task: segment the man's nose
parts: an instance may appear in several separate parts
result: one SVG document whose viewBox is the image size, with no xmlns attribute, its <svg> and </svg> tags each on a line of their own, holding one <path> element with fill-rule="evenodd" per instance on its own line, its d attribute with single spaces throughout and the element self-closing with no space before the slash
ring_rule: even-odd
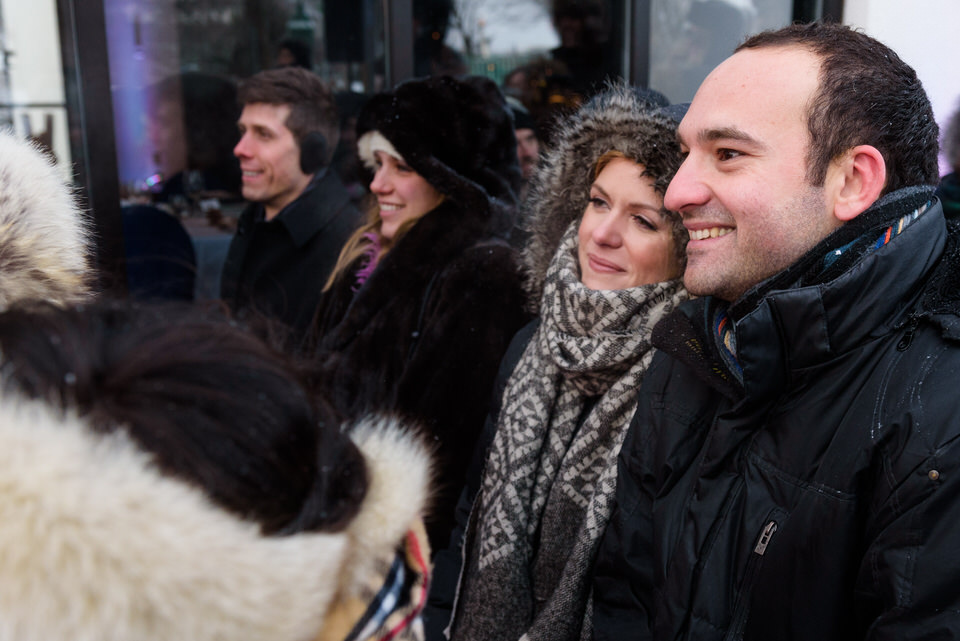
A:
<svg viewBox="0 0 960 641">
<path fill-rule="evenodd" d="M 240 139 L 234 148 L 233 152 L 236 157 L 247 157 L 251 156 L 249 148 L 248 138 L 246 134 L 243 134 Z"/>
<path fill-rule="evenodd" d="M 664 196 L 664 205 L 666 209 L 676 212 L 680 212 L 689 207 L 704 205 L 710 199 L 710 191 L 702 180 L 701 171 L 697 166 L 694 156 L 688 155 L 671 181 Z"/>
</svg>

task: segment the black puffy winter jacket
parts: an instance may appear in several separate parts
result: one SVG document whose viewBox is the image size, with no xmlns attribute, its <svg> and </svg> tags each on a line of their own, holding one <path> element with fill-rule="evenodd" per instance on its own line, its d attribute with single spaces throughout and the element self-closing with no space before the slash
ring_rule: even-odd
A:
<svg viewBox="0 0 960 641">
<path fill-rule="evenodd" d="M 706 328 L 715 300 L 693 300 L 658 330 L 660 353 L 644 381 L 638 410 L 620 454 L 618 504 L 599 552 L 594 585 L 594 638 L 598 640 L 657 639 L 796 639 L 811 640 L 955 638 L 960 634 L 960 392 L 960 319 L 956 314 L 960 273 L 957 232 L 948 233 L 937 201 L 896 236 L 896 220 L 929 197 L 917 192 L 893 195 L 865 214 L 865 221 L 894 227 L 893 239 L 832 268 L 829 278 L 810 278 L 811 255 L 827 256 L 839 238 L 828 239 L 789 273 L 776 276 L 729 309 L 735 328 L 742 383 L 712 353 Z"/>
</svg>

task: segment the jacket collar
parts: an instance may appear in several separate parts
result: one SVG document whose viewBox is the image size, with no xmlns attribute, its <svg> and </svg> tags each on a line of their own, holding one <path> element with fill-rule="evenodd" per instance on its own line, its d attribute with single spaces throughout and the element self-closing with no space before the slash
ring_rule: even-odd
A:
<svg viewBox="0 0 960 641">
<path fill-rule="evenodd" d="M 856 244 L 861 237 L 872 243 L 903 216 L 924 205 L 930 197 L 931 190 L 908 189 L 891 194 L 862 215 L 863 220 L 842 227 L 786 270 L 764 281 L 727 309 L 722 302 L 708 297 L 686 303 L 682 317 L 673 319 L 655 334 L 654 343 L 694 368 L 706 382 L 734 400 L 745 396 L 764 399 L 787 383 L 792 371 L 822 363 L 898 326 L 920 297 L 915 287 L 935 266 L 946 243 L 946 230 L 941 205 L 935 200 L 916 220 L 885 245 L 867 250 L 863 247 L 837 260 L 824 259 Z M 720 312 L 727 312 L 740 373 L 729 365 L 713 329 Z"/>
<path fill-rule="evenodd" d="M 351 296 L 352 300 L 336 328 L 323 338 L 322 347 L 332 350 L 342 350 L 358 336 L 374 317 L 384 313 L 385 302 L 393 300 L 420 301 L 430 281 L 469 247 L 483 241 L 492 239 L 488 227 L 495 201 L 489 200 L 486 207 L 469 209 L 447 199 L 419 220 L 380 261 L 374 271 L 355 294 L 351 294 L 359 260 L 340 278 L 334 287 L 338 290 L 337 296 Z"/>
<path fill-rule="evenodd" d="M 349 195 L 336 173 L 327 169 L 322 169 L 315 174 L 302 193 L 293 201 L 280 211 L 276 217 L 270 221 L 265 221 L 263 206 L 257 204 L 253 220 L 269 224 L 282 225 L 297 248 L 303 247 L 318 233 L 337 217 L 342 209 L 350 203 Z"/>
</svg>

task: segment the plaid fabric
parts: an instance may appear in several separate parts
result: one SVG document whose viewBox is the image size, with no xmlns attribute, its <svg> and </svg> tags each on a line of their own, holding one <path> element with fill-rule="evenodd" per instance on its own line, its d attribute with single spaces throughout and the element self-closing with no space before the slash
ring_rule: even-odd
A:
<svg viewBox="0 0 960 641">
<path fill-rule="evenodd" d="M 426 637 L 420 615 L 426 602 L 429 585 L 429 550 L 425 529 L 419 520 L 409 530 L 401 546 L 390 557 L 378 558 L 366 582 L 347 590 L 348 594 L 341 594 L 327 615 L 324 630 L 316 641 L 421 641 Z"/>
</svg>

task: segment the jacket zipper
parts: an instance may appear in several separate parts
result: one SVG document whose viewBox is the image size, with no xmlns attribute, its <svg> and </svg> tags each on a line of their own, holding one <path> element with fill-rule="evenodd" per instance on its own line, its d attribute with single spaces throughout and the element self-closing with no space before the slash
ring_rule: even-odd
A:
<svg viewBox="0 0 960 641">
<path fill-rule="evenodd" d="M 897 345 L 897 351 L 902 352 L 906 351 L 910 347 L 920 321 L 920 315 L 915 312 L 910 314 L 906 322 L 906 330 Z"/>
<path fill-rule="evenodd" d="M 769 518 L 758 536 L 749 560 L 728 633 L 724 636 L 725 641 L 733 641 L 742 639 L 743 633 L 750 609 L 750 601 L 753 585 L 759 573 L 763 558 L 772 539 L 780 526 L 775 518 Z"/>
</svg>

